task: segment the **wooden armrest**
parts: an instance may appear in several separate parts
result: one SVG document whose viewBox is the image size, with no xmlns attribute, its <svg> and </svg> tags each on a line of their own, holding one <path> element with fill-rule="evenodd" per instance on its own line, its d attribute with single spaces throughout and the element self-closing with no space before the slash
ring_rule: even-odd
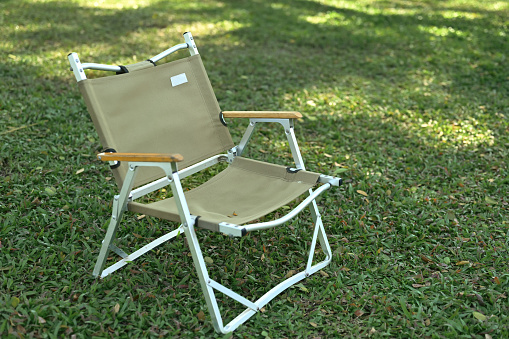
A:
<svg viewBox="0 0 509 339">
<path fill-rule="evenodd" d="M 183 156 L 179 154 L 171 154 L 149 153 L 116 153 L 105 152 L 97 154 L 97 158 L 102 161 L 126 161 L 149 162 L 179 162 L 184 160 Z"/>
<path fill-rule="evenodd" d="M 223 111 L 222 113 L 224 118 L 261 118 L 284 119 L 293 119 L 302 118 L 302 114 L 298 112 L 290 111 Z"/>
</svg>

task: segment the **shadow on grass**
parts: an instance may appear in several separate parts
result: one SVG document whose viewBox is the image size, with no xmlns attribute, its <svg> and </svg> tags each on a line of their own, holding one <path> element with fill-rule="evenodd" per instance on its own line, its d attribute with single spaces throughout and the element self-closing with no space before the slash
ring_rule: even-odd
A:
<svg viewBox="0 0 509 339">
<path fill-rule="evenodd" d="M 225 1 L 221 3 L 205 2 L 191 6 L 178 2 L 161 1 L 145 7 L 124 9 L 87 7 L 67 2 L 29 3 L 23 2 L 9 10 L 10 22 L 19 26 L 6 40 L 15 47 L 10 53 L 19 56 L 52 50 L 85 51 L 85 57 L 106 62 L 118 62 L 119 54 L 125 58 L 146 57 L 157 52 L 155 46 L 180 42 L 180 38 L 163 32 L 176 27 L 198 27 L 197 40 L 214 83 L 218 83 L 218 95 L 222 100 L 223 91 L 249 88 L 279 95 L 315 86 L 327 89 L 339 89 L 338 93 L 347 95 L 352 91 L 363 94 L 370 103 L 390 106 L 394 109 L 427 110 L 433 107 L 435 115 L 448 110 L 451 96 L 463 103 L 474 96 L 495 111 L 504 109 L 501 98 L 507 95 L 506 79 L 504 46 L 508 46 L 506 36 L 495 34 L 498 26 L 492 24 L 496 13 L 484 13 L 474 18 L 459 16 L 450 19 L 441 15 L 443 4 L 429 1 L 412 5 L 410 2 L 382 3 L 365 12 L 306 1 L 283 1 L 274 2 Z M 407 91 L 406 102 L 394 99 L 392 104 L 386 100 L 405 90 L 421 87 L 423 78 L 430 78 L 432 82 L 430 89 L 441 95 L 424 95 L 426 91 Z M 224 20 L 236 23 L 230 28 L 208 31 L 199 25 L 205 23 L 220 25 Z M 401 9 L 401 13 L 386 15 L 381 14 L 379 8 L 390 7 Z M 252 75 L 248 84 L 239 76 Z M 359 90 L 365 81 L 370 82 L 369 88 Z M 247 103 L 247 106 L 258 102 L 257 98 Z"/>
</svg>

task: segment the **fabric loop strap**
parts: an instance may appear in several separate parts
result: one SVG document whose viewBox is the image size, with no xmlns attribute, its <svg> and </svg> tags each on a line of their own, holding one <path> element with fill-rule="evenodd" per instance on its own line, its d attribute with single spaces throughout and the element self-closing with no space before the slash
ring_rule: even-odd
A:
<svg viewBox="0 0 509 339">
<path fill-rule="evenodd" d="M 303 169 L 297 169 L 289 167 L 287 167 L 286 170 L 289 173 L 296 173 L 302 170 Z"/>
<path fill-rule="evenodd" d="M 125 66 L 121 65 L 119 66 L 121 70 L 115 73 L 118 75 L 122 74 L 129 73 L 129 71 Z"/>
<path fill-rule="evenodd" d="M 223 113 L 221 110 L 219 114 L 219 119 L 221 123 L 225 126 L 227 126 L 227 124 L 224 119 Z"/>
</svg>

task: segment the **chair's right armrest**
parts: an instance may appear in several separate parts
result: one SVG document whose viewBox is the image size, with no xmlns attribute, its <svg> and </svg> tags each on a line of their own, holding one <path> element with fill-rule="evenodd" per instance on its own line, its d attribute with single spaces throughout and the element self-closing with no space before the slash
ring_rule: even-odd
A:
<svg viewBox="0 0 509 339">
<path fill-rule="evenodd" d="M 102 161 L 116 161 L 139 162 L 180 162 L 184 160 L 183 156 L 179 154 L 144 153 L 126 153 L 108 152 L 105 152 L 97 154 L 97 158 Z"/>
<path fill-rule="evenodd" d="M 302 118 L 302 114 L 300 112 L 290 111 L 223 111 L 222 113 L 224 118 L 250 118 L 255 119 L 253 118 L 268 119 L 295 119 Z"/>
</svg>

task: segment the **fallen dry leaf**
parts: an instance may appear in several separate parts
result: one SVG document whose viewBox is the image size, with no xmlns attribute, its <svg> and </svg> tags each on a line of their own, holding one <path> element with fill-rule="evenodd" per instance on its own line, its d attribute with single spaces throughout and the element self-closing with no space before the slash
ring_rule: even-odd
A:
<svg viewBox="0 0 509 339">
<path fill-rule="evenodd" d="M 457 265 L 465 265 L 469 264 L 469 261 L 460 261 L 455 264 Z"/>
<path fill-rule="evenodd" d="M 358 317 L 362 316 L 364 313 L 363 311 L 359 310 L 355 311 L 354 314 Z"/>
<path fill-rule="evenodd" d="M 284 276 L 287 278 L 289 278 L 293 276 L 296 272 L 296 270 L 291 270 Z"/>
<path fill-rule="evenodd" d="M 424 262 L 429 263 L 433 263 L 433 260 L 430 259 L 423 255 L 420 255 L 421 258 Z"/>
<path fill-rule="evenodd" d="M 367 197 L 368 195 L 365 191 L 359 190 L 356 191 L 356 192 L 362 195 Z"/>
<path fill-rule="evenodd" d="M 329 275 L 324 271 L 320 270 L 319 272 L 321 276 L 322 275 L 324 277 L 329 277 Z"/>
<path fill-rule="evenodd" d="M 412 287 L 416 288 L 425 287 L 427 286 L 423 284 L 412 284 Z"/>
<path fill-rule="evenodd" d="M 203 311 L 200 311 L 197 315 L 197 319 L 198 317 L 199 321 L 204 322 L 205 320 L 205 315 Z"/>
</svg>

